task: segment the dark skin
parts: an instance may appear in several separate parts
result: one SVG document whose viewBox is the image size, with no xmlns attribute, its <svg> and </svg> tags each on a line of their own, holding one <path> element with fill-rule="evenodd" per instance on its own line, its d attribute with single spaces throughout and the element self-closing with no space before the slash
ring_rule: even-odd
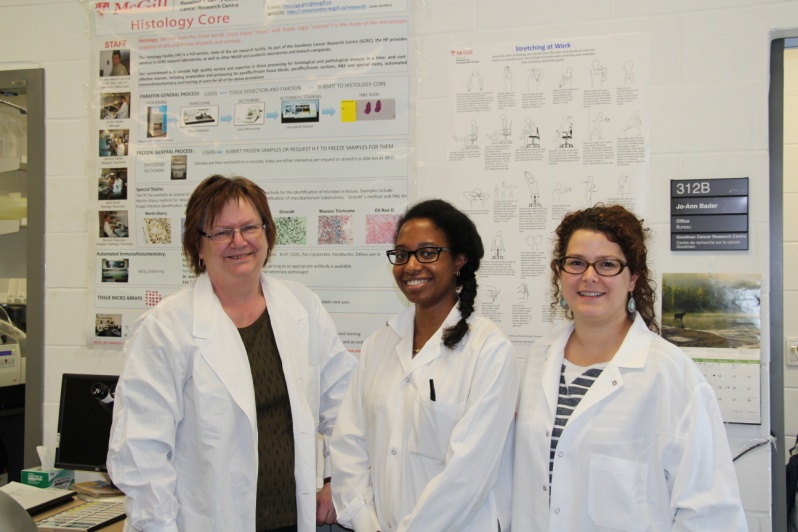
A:
<svg viewBox="0 0 798 532">
<path fill-rule="evenodd" d="M 412 255 L 406 264 L 394 265 L 393 272 L 395 280 L 400 289 L 410 302 L 414 303 L 416 308 L 413 347 L 414 353 L 424 345 L 440 327 L 457 301 L 456 282 L 456 275 L 466 262 L 465 255 L 442 251 L 437 261 L 432 263 L 421 263 Z M 403 224 L 397 236 L 396 248 L 412 251 L 425 247 L 448 247 L 449 244 L 444 232 L 428 219 L 412 219 Z"/>
</svg>

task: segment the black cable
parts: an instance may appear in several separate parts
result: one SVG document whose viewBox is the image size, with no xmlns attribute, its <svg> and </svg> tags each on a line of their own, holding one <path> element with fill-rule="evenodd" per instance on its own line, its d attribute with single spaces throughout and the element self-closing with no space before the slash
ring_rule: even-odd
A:
<svg viewBox="0 0 798 532">
<path fill-rule="evenodd" d="M 733 462 L 735 461 L 749 452 L 757 448 L 767 444 L 771 442 L 773 438 L 770 438 L 756 443 L 741 452 L 733 458 Z"/>
</svg>

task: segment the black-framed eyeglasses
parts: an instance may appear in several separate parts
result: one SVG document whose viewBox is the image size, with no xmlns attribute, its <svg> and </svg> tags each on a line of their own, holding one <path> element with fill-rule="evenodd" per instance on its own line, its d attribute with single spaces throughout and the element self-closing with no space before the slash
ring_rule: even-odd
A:
<svg viewBox="0 0 798 532">
<path fill-rule="evenodd" d="M 258 225 L 256 224 L 251 224 L 236 228 L 231 228 L 218 230 L 212 233 L 207 233 L 203 231 L 199 231 L 199 233 L 216 243 L 224 243 L 226 244 L 232 242 L 236 233 L 241 234 L 242 238 L 249 239 L 257 237 L 265 230 L 266 226 L 265 224 Z"/>
<path fill-rule="evenodd" d="M 583 274 L 589 267 L 593 267 L 594 271 L 601 276 L 610 277 L 619 275 L 629 264 L 619 259 L 606 258 L 591 263 L 581 258 L 567 256 L 556 260 L 560 270 L 570 274 Z"/>
<path fill-rule="evenodd" d="M 407 263 L 409 260 L 411 255 L 414 256 L 419 263 L 432 263 L 438 260 L 442 251 L 452 251 L 451 248 L 445 247 L 423 247 L 413 251 L 409 250 L 399 249 L 390 250 L 386 251 L 388 259 L 393 265 L 401 265 Z"/>
</svg>

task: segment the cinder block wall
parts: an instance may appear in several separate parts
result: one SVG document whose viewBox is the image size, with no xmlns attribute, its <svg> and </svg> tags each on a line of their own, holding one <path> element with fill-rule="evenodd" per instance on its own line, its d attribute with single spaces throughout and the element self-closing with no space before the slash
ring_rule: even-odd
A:
<svg viewBox="0 0 798 532">
<path fill-rule="evenodd" d="M 769 290 L 768 119 L 769 49 L 771 36 L 785 29 L 795 29 L 791 36 L 798 36 L 798 2 L 754 0 L 677 0 L 662 3 L 645 0 L 575 0 L 568 2 L 530 2 L 526 0 L 436 0 L 432 2 L 413 2 L 413 41 L 420 59 L 413 74 L 416 90 L 415 120 L 418 191 L 430 193 L 432 180 L 443 172 L 446 155 L 439 140 L 451 134 L 441 130 L 447 111 L 446 53 L 452 45 L 546 37 L 589 37 L 625 32 L 645 32 L 651 36 L 651 152 L 646 217 L 660 236 L 652 251 L 658 272 L 699 271 L 763 272 L 763 370 L 769 371 Z M 84 334 L 89 265 L 87 256 L 89 184 L 88 142 L 90 138 L 88 111 L 90 42 L 88 12 L 79 0 L 0 0 L 0 69 L 42 67 L 46 70 L 47 148 L 45 383 L 44 441 L 54 445 L 58 386 L 62 372 L 119 372 L 123 359 L 118 352 L 87 350 Z M 669 250 L 669 180 L 682 178 L 750 177 L 750 252 L 730 255 L 673 255 Z M 798 280 L 788 272 L 798 259 L 798 128 L 784 135 L 788 144 L 785 185 L 785 335 L 798 335 Z M 757 450 L 736 464 L 751 530 L 770 530 L 770 461 L 765 450 Z M 798 401 L 798 370 L 790 368 L 786 374 L 787 434 L 798 434 Z M 769 432 L 769 426 L 755 427 L 732 426 L 729 430 L 733 453 Z M 797 91 L 787 88 L 787 100 L 795 99 Z"/>
</svg>

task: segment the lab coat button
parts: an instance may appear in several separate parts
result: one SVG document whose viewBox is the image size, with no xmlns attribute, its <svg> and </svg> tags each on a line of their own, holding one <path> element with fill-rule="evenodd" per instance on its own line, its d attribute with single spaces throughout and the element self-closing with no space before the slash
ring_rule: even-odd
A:
<svg viewBox="0 0 798 532">
<path fill-rule="evenodd" d="M 555 508 L 554 512 L 556 513 L 554 514 L 558 514 L 560 513 L 560 509 L 559 508 Z"/>
<path fill-rule="evenodd" d="M 545 436 L 548 437 L 550 436 L 550 432 L 548 431 L 546 431 Z"/>
<path fill-rule="evenodd" d="M 617 386 L 617 381 L 615 380 L 613 380 L 612 383 L 613 386 Z"/>
<path fill-rule="evenodd" d="M 409 377 L 406 377 L 405 380 L 406 383 L 409 383 L 410 381 Z"/>
<path fill-rule="evenodd" d="M 558 452 L 558 456 L 561 457 L 563 456 L 563 453 L 562 452 Z"/>
<path fill-rule="evenodd" d="M 392 449 L 391 452 L 392 455 L 396 455 L 396 450 L 394 449 Z"/>
<path fill-rule="evenodd" d="M 548 491 L 548 489 L 546 485 L 543 485 L 542 488 L 544 492 Z"/>
</svg>

